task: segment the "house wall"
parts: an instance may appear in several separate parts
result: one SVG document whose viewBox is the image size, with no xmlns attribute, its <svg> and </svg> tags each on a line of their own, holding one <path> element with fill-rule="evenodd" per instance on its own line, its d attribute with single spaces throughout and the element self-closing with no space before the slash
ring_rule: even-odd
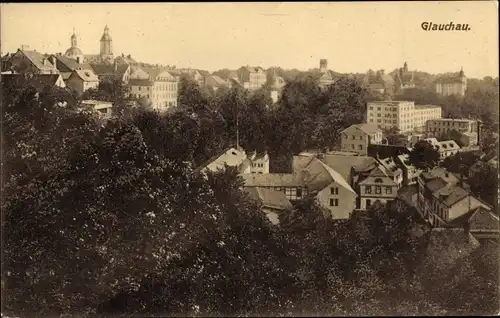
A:
<svg viewBox="0 0 500 318">
<path fill-rule="evenodd" d="M 66 82 L 66 85 L 77 92 L 79 94 L 81 94 L 85 91 L 84 82 L 81 78 L 72 74 L 68 79 Z"/>
<path fill-rule="evenodd" d="M 259 158 L 252 161 L 251 172 L 252 173 L 269 173 L 269 160 L 268 156 L 264 156 L 263 158 Z"/>
<path fill-rule="evenodd" d="M 352 128 L 343 132 L 341 138 L 341 147 L 342 151 L 352 152 L 357 153 L 361 155 L 367 155 L 368 145 L 371 144 L 380 144 L 382 140 L 382 131 L 375 134 L 369 135 L 357 128 L 351 127 Z"/>
<path fill-rule="evenodd" d="M 130 85 L 130 92 L 129 92 L 131 96 L 136 98 L 145 97 L 149 99 L 151 99 L 152 93 L 152 86 L 144 86 L 134 85 Z"/>
<path fill-rule="evenodd" d="M 337 183 L 333 182 L 327 187 L 321 190 L 316 196 L 316 198 L 321 205 L 330 211 L 331 215 L 334 219 L 345 219 L 349 218 L 351 212 L 355 209 L 356 205 L 356 194 L 346 189 Z"/>
<path fill-rule="evenodd" d="M 266 83 L 267 79 L 266 74 L 263 72 L 251 72 L 253 73 L 249 73 L 249 89 L 251 90 L 255 90 L 260 88 Z"/>
<path fill-rule="evenodd" d="M 386 186 L 375 184 L 362 184 L 359 189 L 360 197 L 360 204 L 359 209 L 364 210 L 368 209 L 370 205 L 372 205 L 377 200 L 383 203 L 386 203 L 393 200 L 397 197 L 398 191 L 398 185 L 390 186 Z M 380 193 L 377 193 L 377 187 L 380 187 Z M 367 190 L 370 189 L 370 191 Z"/>
</svg>

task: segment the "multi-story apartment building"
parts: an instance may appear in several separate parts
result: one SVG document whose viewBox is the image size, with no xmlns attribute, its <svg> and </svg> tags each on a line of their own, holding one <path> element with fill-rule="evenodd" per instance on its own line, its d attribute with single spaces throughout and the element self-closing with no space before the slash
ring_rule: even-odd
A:
<svg viewBox="0 0 500 318">
<path fill-rule="evenodd" d="M 368 145 L 373 144 L 382 144 L 382 130 L 374 124 L 356 124 L 348 127 L 341 132 L 341 150 L 343 151 L 354 152 L 363 155 L 367 155 Z"/>
<path fill-rule="evenodd" d="M 130 79 L 128 84 L 130 89 L 129 93 L 131 97 L 136 98 L 144 97 L 151 102 L 153 108 L 159 111 L 164 111 L 172 107 L 177 107 L 178 89 L 178 78 L 174 76 L 168 71 L 165 70 L 158 72 L 153 71 L 149 72 L 149 78 L 137 78 L 135 77 Z"/>
<path fill-rule="evenodd" d="M 427 121 L 425 130 L 426 134 L 430 137 L 435 137 L 439 138 L 450 133 L 455 132 L 460 134 L 456 137 L 461 140 L 464 145 L 471 146 L 478 144 L 479 132 L 480 123 L 476 120 L 464 119 L 460 119 L 442 118 L 440 119 L 432 119 Z"/>
<path fill-rule="evenodd" d="M 462 68 L 457 76 L 452 76 L 442 77 L 436 80 L 435 85 L 436 92 L 440 95 L 445 96 L 453 95 L 464 96 L 467 88 L 467 79 Z"/>
<path fill-rule="evenodd" d="M 415 105 L 413 117 L 414 118 L 413 122 L 414 128 L 413 126 L 414 131 L 419 132 L 423 132 L 425 129 L 426 122 L 431 119 L 442 118 L 442 110 L 440 106 L 430 105 Z"/>
<path fill-rule="evenodd" d="M 239 82 L 242 83 L 243 87 L 250 90 L 256 90 L 264 86 L 267 81 L 267 77 L 265 71 L 260 67 L 244 66 L 237 70 L 237 74 Z"/>
<path fill-rule="evenodd" d="M 458 178 L 452 174 L 441 168 L 436 168 L 430 171 L 422 173 L 418 178 L 418 193 L 417 206 L 420 210 L 424 218 L 433 226 L 437 227 L 444 226 L 448 223 L 470 212 L 479 208 L 485 209 L 491 212 L 491 207 L 471 194 L 468 190 L 460 186 Z"/>
<path fill-rule="evenodd" d="M 397 128 L 400 132 L 405 133 L 416 131 L 418 132 L 423 130 L 427 120 L 437 118 L 441 118 L 442 114 L 441 107 L 432 105 L 415 105 L 413 101 L 376 101 L 367 103 L 367 112 L 366 119 L 368 124 L 375 124 L 382 129 Z"/>
</svg>

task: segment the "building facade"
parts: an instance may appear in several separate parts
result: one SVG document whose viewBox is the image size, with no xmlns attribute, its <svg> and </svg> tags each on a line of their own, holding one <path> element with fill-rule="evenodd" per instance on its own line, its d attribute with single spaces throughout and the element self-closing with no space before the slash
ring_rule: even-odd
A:
<svg viewBox="0 0 500 318">
<path fill-rule="evenodd" d="M 435 84 L 436 94 L 443 96 L 447 96 L 451 95 L 464 96 L 467 88 L 467 78 L 464 73 L 462 68 L 457 76 L 452 76 L 442 77 L 436 80 Z"/>
<path fill-rule="evenodd" d="M 359 203 L 358 209 L 363 210 L 369 209 L 372 204 L 378 201 L 384 204 L 395 199 L 397 197 L 399 186 L 384 170 L 379 167 L 376 167 L 365 177 L 358 182 L 357 187 L 360 197 L 358 201 Z"/>
<path fill-rule="evenodd" d="M 178 79 L 167 71 L 164 71 L 154 75 L 148 74 L 148 78 L 130 78 L 128 84 L 130 97 L 135 98 L 145 98 L 150 102 L 153 109 L 160 111 L 165 111 L 170 108 L 177 106 L 178 92 Z"/>
<path fill-rule="evenodd" d="M 432 119 L 427 121 L 425 131 L 429 137 L 433 137 L 440 138 L 453 132 L 457 132 L 461 135 L 456 136 L 464 145 L 471 146 L 478 144 L 479 128 L 480 126 L 478 121 L 474 120 L 464 119 L 460 119 L 442 118 L 440 119 Z"/>
<path fill-rule="evenodd" d="M 238 79 L 242 84 L 244 88 L 251 90 L 256 90 L 264 86 L 267 81 L 267 77 L 265 71 L 260 67 L 244 66 L 237 70 Z"/>
<path fill-rule="evenodd" d="M 84 92 L 90 89 L 97 89 L 99 85 L 99 80 L 97 76 L 90 70 L 74 70 L 66 81 L 67 86 L 74 90 L 80 95 Z"/>
<path fill-rule="evenodd" d="M 356 124 L 352 125 L 341 132 L 341 150 L 343 151 L 354 152 L 362 155 L 366 155 L 368 150 L 368 145 L 373 144 L 382 144 L 382 130 L 374 124 Z"/>
<path fill-rule="evenodd" d="M 467 190 L 461 187 L 456 177 L 451 177 L 451 174 L 440 168 L 430 172 L 425 172 L 420 175 L 418 179 L 418 206 L 424 218 L 434 227 L 440 227 L 478 208 L 482 208 L 491 211 L 491 207 L 474 196 Z M 443 171 L 435 173 L 438 169 Z"/>
<path fill-rule="evenodd" d="M 428 105 L 415 105 L 413 101 L 375 101 L 367 103 L 367 112 L 366 117 L 367 123 L 377 125 L 379 128 L 384 129 L 396 128 L 403 133 L 423 131 L 427 120 L 442 117 L 442 111 L 440 106 Z"/>
</svg>

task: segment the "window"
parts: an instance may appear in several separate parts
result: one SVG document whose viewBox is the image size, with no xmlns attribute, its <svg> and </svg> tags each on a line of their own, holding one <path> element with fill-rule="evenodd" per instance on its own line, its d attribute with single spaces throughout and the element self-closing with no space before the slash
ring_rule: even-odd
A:
<svg viewBox="0 0 500 318">
<path fill-rule="evenodd" d="M 333 187 L 329 188 L 331 189 L 331 194 L 334 195 L 338 195 L 338 187 Z"/>
<path fill-rule="evenodd" d="M 338 199 L 330 199 L 330 206 L 338 206 Z"/>
<path fill-rule="evenodd" d="M 377 117 L 381 117 L 381 114 L 377 114 Z"/>
<path fill-rule="evenodd" d="M 363 146 L 362 145 L 358 145 L 358 148 L 359 150 L 363 150 Z"/>
<path fill-rule="evenodd" d="M 368 199 L 366 201 L 366 206 L 367 208 L 371 206 L 371 201 L 372 200 Z"/>
<path fill-rule="evenodd" d="M 355 149 L 355 145 L 353 144 L 351 144 L 351 148 L 354 149 Z"/>
<path fill-rule="evenodd" d="M 377 194 L 381 194 L 381 186 L 376 186 L 375 189 L 375 193 Z"/>
<path fill-rule="evenodd" d="M 372 192 L 371 186 L 365 186 L 365 193 L 369 194 L 373 193 Z"/>
<path fill-rule="evenodd" d="M 298 197 L 302 197 L 302 189 L 296 189 L 296 196 Z"/>
<path fill-rule="evenodd" d="M 356 136 L 354 134 L 352 137 L 352 140 L 355 140 L 356 138 Z"/>
<path fill-rule="evenodd" d="M 368 120 L 372 123 L 373 121 L 373 119 Z"/>
<path fill-rule="evenodd" d="M 390 187 L 386 187 L 386 194 L 392 194 L 392 188 Z"/>
</svg>

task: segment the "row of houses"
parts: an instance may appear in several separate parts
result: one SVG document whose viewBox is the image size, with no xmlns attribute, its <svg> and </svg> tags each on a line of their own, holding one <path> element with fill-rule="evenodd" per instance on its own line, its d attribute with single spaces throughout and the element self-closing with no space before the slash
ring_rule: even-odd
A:
<svg viewBox="0 0 500 318">
<path fill-rule="evenodd" d="M 402 155 L 394 161 L 391 157 L 381 159 L 364 156 L 356 156 L 340 153 L 317 154 L 303 153 L 293 157 L 292 173 L 269 173 L 269 157 L 265 154 L 258 156 L 254 154 L 247 156 L 244 150 L 239 148 L 230 148 L 222 154 L 210 159 L 195 172 L 213 171 L 223 169 L 226 165 L 236 167 L 244 181 L 244 189 L 251 191 L 254 196 L 262 192 L 262 202 L 267 212 L 272 214 L 272 220 L 276 218 L 279 202 L 290 202 L 281 205 L 281 210 L 286 210 L 290 204 L 307 197 L 315 197 L 320 205 L 330 212 L 331 217 L 335 219 L 347 219 L 353 210 L 366 210 L 377 201 L 385 203 L 397 198 L 399 190 L 406 185 L 416 183 L 416 173 L 415 168 L 408 164 L 407 155 Z M 274 196 L 277 202 L 271 201 Z"/>
<path fill-rule="evenodd" d="M 374 124 L 354 124 L 345 129 L 341 133 L 341 150 L 344 152 L 348 152 L 354 155 L 367 155 L 381 148 L 391 148 L 391 145 L 384 145 L 383 131 Z M 425 140 L 435 147 L 439 154 L 441 161 L 464 150 L 462 149 L 455 140 L 444 140 L 438 141 L 435 137 L 425 138 L 423 133 L 422 138 L 418 138 L 414 142 L 421 140 Z M 411 151 L 411 141 L 409 146 L 406 152 Z M 465 145 L 475 145 L 475 143 L 468 143 Z M 459 135 L 464 133 L 459 132 L 455 132 Z"/>
</svg>

